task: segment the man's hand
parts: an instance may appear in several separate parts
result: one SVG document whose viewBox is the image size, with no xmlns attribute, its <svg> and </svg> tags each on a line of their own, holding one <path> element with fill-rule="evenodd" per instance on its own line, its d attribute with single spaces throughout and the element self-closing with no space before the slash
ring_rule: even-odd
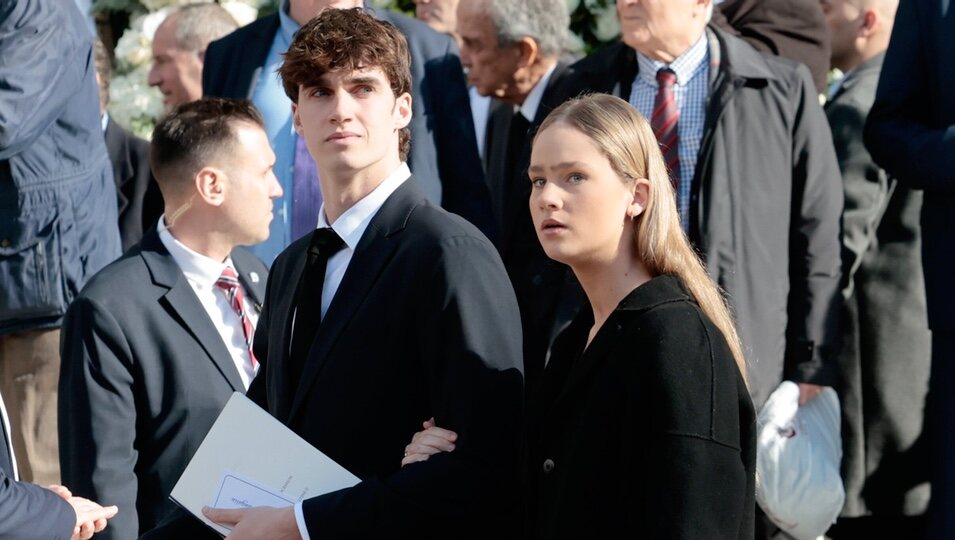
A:
<svg viewBox="0 0 955 540">
<path fill-rule="evenodd" d="M 402 467 L 414 462 L 425 461 L 432 455 L 443 452 L 450 452 L 454 450 L 457 434 L 452 431 L 437 427 L 433 418 L 423 422 L 424 430 L 414 434 L 411 442 L 405 447 L 404 456 L 401 463 Z"/>
<path fill-rule="evenodd" d="M 818 385 L 806 383 L 797 383 L 800 391 L 799 398 L 799 405 L 801 406 L 809 402 L 821 393 L 826 387 Z"/>
<path fill-rule="evenodd" d="M 280 508 L 264 507 L 258 507 L 243 509 L 221 509 L 204 507 L 202 511 L 205 517 L 217 523 L 232 528 L 232 532 L 226 538 L 230 540 L 302 540 L 295 518 L 293 507 Z"/>
<path fill-rule="evenodd" d="M 76 515 L 76 523 L 71 540 L 88 540 L 95 533 L 102 531 L 107 526 L 107 520 L 115 516 L 119 509 L 115 506 L 104 507 L 85 498 L 69 496 L 65 498 L 64 494 L 70 491 L 60 486 L 54 486 L 62 489 L 54 489 L 52 490 L 65 499 L 72 507 Z"/>
</svg>

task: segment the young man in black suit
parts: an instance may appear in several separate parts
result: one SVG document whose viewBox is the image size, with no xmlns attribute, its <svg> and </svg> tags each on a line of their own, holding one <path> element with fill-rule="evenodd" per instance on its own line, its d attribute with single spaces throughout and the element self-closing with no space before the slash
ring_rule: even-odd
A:
<svg viewBox="0 0 955 540">
<path fill-rule="evenodd" d="M 151 145 L 151 162 L 166 203 L 166 213 L 125 256 L 100 271 L 72 304 L 64 321 L 59 405 L 61 470 L 65 482 L 80 495 L 119 506 L 120 513 L 103 537 L 123 539 L 137 538 L 176 508 L 167 496 L 232 392 L 246 390 L 258 367 L 249 346 L 266 285 L 267 268 L 249 252 L 235 246 L 258 242 L 268 234 L 273 199 L 282 192 L 271 170 L 274 159 L 259 117 L 252 103 L 210 98 L 181 105 L 157 125 Z"/>
<path fill-rule="evenodd" d="M 397 28 L 359 10 L 326 10 L 298 31 L 280 71 L 286 93 L 292 98 L 295 130 L 304 137 L 317 164 L 324 201 L 317 231 L 292 244 L 275 261 L 255 342 L 255 353 L 264 366 L 248 395 L 298 434 L 363 480 L 354 487 L 314 497 L 284 509 L 207 510 L 209 519 L 235 527 L 229 538 L 326 538 L 445 537 L 509 537 L 519 535 L 522 396 L 520 320 L 514 295 L 495 247 L 470 224 L 430 203 L 406 166 L 412 105 L 408 47 Z M 458 433 L 455 451 L 401 468 L 403 448 L 428 417 Z"/>
</svg>

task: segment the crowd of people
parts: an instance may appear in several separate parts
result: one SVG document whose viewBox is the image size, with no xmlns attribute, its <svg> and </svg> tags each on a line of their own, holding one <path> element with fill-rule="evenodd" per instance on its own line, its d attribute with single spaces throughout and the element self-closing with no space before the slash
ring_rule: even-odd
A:
<svg viewBox="0 0 955 540">
<path fill-rule="evenodd" d="M 277 11 L 241 28 L 218 3 L 191 4 L 174 9 L 156 30 L 149 83 L 161 90 L 167 110 L 147 143 L 109 118 L 110 54 L 69 0 L 0 0 L 0 394 L 0 538 L 212 538 L 214 533 L 169 500 L 170 492 L 231 394 L 239 391 L 362 481 L 353 487 L 307 498 L 285 508 L 203 509 L 206 518 L 231 528 L 230 538 L 604 538 L 608 537 L 786 539 L 788 530 L 756 502 L 757 413 L 783 380 L 798 384 L 800 406 L 833 387 L 841 398 L 845 506 L 827 535 L 836 540 L 888 536 L 955 538 L 955 459 L 954 410 L 955 294 L 947 278 L 955 262 L 951 238 L 955 103 L 944 91 L 955 78 L 955 15 L 947 0 L 616 0 L 620 41 L 585 56 L 571 49 L 567 0 L 416 0 L 417 19 L 352 0 L 283 0 Z"/>
</svg>

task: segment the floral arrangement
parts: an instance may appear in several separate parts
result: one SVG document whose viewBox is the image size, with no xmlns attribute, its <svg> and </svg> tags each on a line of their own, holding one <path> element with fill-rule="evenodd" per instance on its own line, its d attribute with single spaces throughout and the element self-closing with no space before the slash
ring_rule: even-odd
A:
<svg viewBox="0 0 955 540">
<path fill-rule="evenodd" d="M 118 40 L 114 50 L 114 71 L 110 85 L 110 103 L 108 108 L 110 116 L 116 121 L 141 137 L 149 138 L 156 120 L 164 110 L 161 93 L 155 88 L 148 86 L 147 80 L 152 61 L 151 45 L 154 33 L 169 12 L 179 6 L 206 0 L 96 0 L 93 5 L 93 13 L 110 12 L 126 12 L 129 16 L 129 26 Z M 274 0 L 221 0 L 220 5 L 231 13 L 241 26 L 255 20 L 261 9 L 274 9 Z"/>
<path fill-rule="evenodd" d="M 114 120 L 145 139 L 150 137 L 155 121 L 163 111 L 162 97 L 158 89 L 148 86 L 147 81 L 152 60 L 151 47 L 153 34 L 169 12 L 179 6 L 204 0 L 94 0 L 93 13 L 115 12 L 128 14 L 129 26 L 118 40 L 114 49 L 115 65 L 110 87 L 109 113 Z M 615 8 L 615 0 L 566 0 L 571 17 L 571 37 L 576 50 L 588 53 L 616 39 L 620 30 Z M 253 21 L 262 13 L 274 12 L 279 0 L 218 0 L 242 26 Z M 373 6 L 413 14 L 414 0 L 368 0 Z"/>
</svg>

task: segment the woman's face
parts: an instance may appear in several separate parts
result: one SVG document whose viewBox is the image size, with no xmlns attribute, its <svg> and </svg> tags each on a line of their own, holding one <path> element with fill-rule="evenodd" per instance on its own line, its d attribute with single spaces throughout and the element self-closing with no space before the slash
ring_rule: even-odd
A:
<svg viewBox="0 0 955 540">
<path fill-rule="evenodd" d="M 630 216 L 639 211 L 634 202 L 634 182 L 624 182 L 605 156 L 586 135 L 574 128 L 558 122 L 539 134 L 533 147 L 529 171 L 532 188 L 530 199 L 530 211 L 539 240 L 548 257 L 573 267 L 596 264 L 610 264 L 619 257 L 631 257 L 633 253 L 633 226 Z"/>
</svg>

